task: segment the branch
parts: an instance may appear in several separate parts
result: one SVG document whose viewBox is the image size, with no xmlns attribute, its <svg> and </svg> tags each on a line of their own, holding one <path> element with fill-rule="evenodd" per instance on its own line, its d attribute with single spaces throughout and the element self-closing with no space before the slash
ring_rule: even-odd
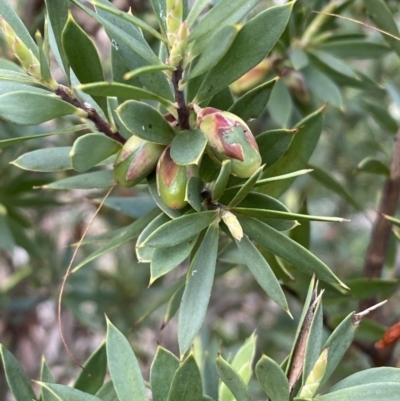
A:
<svg viewBox="0 0 400 401">
<path fill-rule="evenodd" d="M 189 111 L 186 104 L 183 91 L 179 90 L 179 83 L 182 78 L 183 70 L 180 65 L 172 74 L 172 82 L 174 87 L 175 97 L 175 101 L 178 106 L 178 123 L 181 130 L 190 130 L 189 119 Z"/>
<path fill-rule="evenodd" d="M 122 144 L 122 145 L 126 143 L 126 139 L 118 132 L 113 132 L 109 124 L 104 120 L 100 116 L 95 109 L 86 103 L 83 103 L 77 99 L 71 96 L 69 88 L 59 85 L 58 89 L 55 92 L 56 95 L 60 96 L 61 99 L 73 105 L 74 106 L 83 110 L 88 114 L 87 118 L 92 121 L 95 125 L 98 131 L 104 133 L 108 137 Z"/>
</svg>

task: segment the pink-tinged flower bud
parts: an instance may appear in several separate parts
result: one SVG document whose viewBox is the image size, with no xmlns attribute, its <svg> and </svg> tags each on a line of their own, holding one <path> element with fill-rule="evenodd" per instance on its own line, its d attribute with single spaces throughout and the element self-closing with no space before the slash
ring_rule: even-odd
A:
<svg viewBox="0 0 400 401">
<path fill-rule="evenodd" d="M 156 166 L 157 162 L 163 151 L 164 146 L 150 142 L 144 140 L 133 135 L 124 145 L 117 157 L 117 158 L 114 164 L 114 175 L 117 181 L 123 186 L 128 187 L 133 186 L 140 182 L 152 172 Z"/>
<path fill-rule="evenodd" d="M 20 62 L 25 70 L 31 75 L 41 81 L 41 73 L 39 60 L 35 57 L 31 50 L 27 47 L 17 35 L 15 31 L 11 27 L 1 15 L 0 17 L 0 28 L 7 43 L 11 48 L 13 52 L 16 57 Z"/>
<path fill-rule="evenodd" d="M 181 209 L 188 203 L 185 199 L 186 188 L 188 180 L 186 166 L 179 166 L 173 161 L 170 155 L 170 147 L 166 147 L 158 162 L 156 174 L 158 192 L 165 205 L 173 209 Z"/>
<path fill-rule="evenodd" d="M 219 110 L 215 108 L 209 107 L 202 109 L 195 105 L 195 110 L 197 113 L 197 126 L 206 136 L 208 140 L 208 145 L 213 149 L 215 154 L 220 160 L 231 159 L 231 168 L 232 174 L 242 178 L 248 178 L 260 167 L 262 162 L 257 143 L 247 124 L 237 116 L 229 112 Z"/>
<path fill-rule="evenodd" d="M 262 83 L 266 77 L 272 70 L 274 63 L 274 61 L 269 58 L 265 58 L 256 66 L 242 76 L 237 80 L 230 85 L 230 88 L 233 93 L 237 95 L 244 93 Z"/>
<path fill-rule="evenodd" d="M 303 74 L 300 72 L 290 68 L 286 68 L 282 73 L 281 76 L 284 82 L 288 88 L 296 98 L 296 99 L 305 104 L 309 103 L 310 99 L 309 94 L 305 80 Z"/>
</svg>

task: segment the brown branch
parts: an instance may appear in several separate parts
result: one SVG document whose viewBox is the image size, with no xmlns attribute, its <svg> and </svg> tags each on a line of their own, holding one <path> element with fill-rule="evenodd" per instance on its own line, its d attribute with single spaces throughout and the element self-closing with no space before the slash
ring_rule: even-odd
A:
<svg viewBox="0 0 400 401">
<path fill-rule="evenodd" d="M 118 132 L 113 132 L 109 124 L 104 120 L 100 116 L 95 109 L 86 103 L 83 103 L 76 98 L 72 97 L 70 89 L 60 84 L 58 88 L 55 92 L 56 95 L 60 96 L 61 99 L 67 102 L 80 109 L 84 110 L 88 114 L 87 118 L 92 121 L 95 125 L 98 131 L 104 133 L 108 137 L 122 144 L 126 144 L 126 139 Z"/>
<path fill-rule="evenodd" d="M 189 119 L 189 111 L 187 105 L 186 105 L 183 91 L 179 90 L 179 83 L 182 78 L 183 70 L 180 65 L 177 70 L 173 71 L 172 76 L 172 82 L 174 87 L 175 97 L 175 101 L 178 106 L 178 123 L 181 130 L 190 130 Z"/>
</svg>

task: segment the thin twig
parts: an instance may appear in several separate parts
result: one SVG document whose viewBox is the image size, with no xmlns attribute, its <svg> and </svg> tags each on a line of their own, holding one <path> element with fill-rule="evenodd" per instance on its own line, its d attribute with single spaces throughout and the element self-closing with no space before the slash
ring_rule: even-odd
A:
<svg viewBox="0 0 400 401">
<path fill-rule="evenodd" d="M 81 365 L 77 359 L 72 353 L 67 343 L 63 332 L 63 328 L 61 316 L 62 304 L 62 299 L 65 287 L 68 277 L 72 274 L 71 269 L 78 251 L 87 233 L 108 197 L 116 185 L 114 184 L 109 190 L 101 202 L 86 228 L 80 239 L 76 248 L 75 249 L 68 267 L 63 279 L 62 284 L 60 290 L 58 301 L 58 325 L 61 339 L 64 346 L 68 354 L 73 361 L 82 369 L 89 375 L 91 374 Z"/>
<path fill-rule="evenodd" d="M 189 119 L 189 111 L 187 106 L 185 102 L 185 99 L 183 91 L 179 90 L 179 84 L 182 78 L 183 70 L 180 65 L 172 74 L 172 82 L 174 87 L 175 97 L 175 101 L 178 106 L 178 123 L 181 130 L 190 130 Z"/>
<path fill-rule="evenodd" d="M 83 103 L 76 98 L 72 97 L 70 93 L 70 89 L 64 86 L 59 85 L 58 89 L 54 93 L 62 98 L 61 99 L 67 102 L 80 109 L 84 110 L 88 114 L 87 118 L 92 121 L 95 125 L 98 131 L 104 133 L 108 137 L 122 144 L 126 144 L 126 139 L 118 132 L 113 132 L 109 124 L 104 120 L 100 116 L 95 109 L 86 103 Z"/>
</svg>

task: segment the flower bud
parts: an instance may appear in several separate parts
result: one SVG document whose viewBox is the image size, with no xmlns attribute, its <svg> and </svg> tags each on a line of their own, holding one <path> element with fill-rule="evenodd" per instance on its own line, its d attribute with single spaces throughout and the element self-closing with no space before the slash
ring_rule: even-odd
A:
<svg viewBox="0 0 400 401">
<path fill-rule="evenodd" d="M 246 73 L 241 77 L 230 85 L 230 88 L 234 94 L 238 95 L 239 94 L 246 92 L 251 89 L 262 83 L 266 77 L 271 71 L 273 67 L 274 61 L 269 58 L 265 58 L 256 66 Z"/>
<path fill-rule="evenodd" d="M 306 382 L 300 392 L 299 397 L 309 398 L 311 399 L 316 393 L 325 374 L 326 368 L 327 366 L 328 348 L 325 348 L 320 355 L 308 377 L 307 376 Z"/>
<path fill-rule="evenodd" d="M 221 214 L 222 219 L 228 228 L 230 232 L 235 239 L 240 242 L 243 237 L 243 230 L 236 216 L 232 213 L 230 211 L 224 210 Z"/>
<path fill-rule="evenodd" d="M 183 22 L 180 27 L 170 53 L 169 61 L 169 65 L 176 67 L 178 67 L 185 55 L 187 40 L 189 32 L 188 30 L 187 23 Z"/>
<path fill-rule="evenodd" d="M 134 186 L 150 174 L 155 167 L 159 158 L 163 151 L 164 147 L 161 145 L 146 141 L 133 135 L 124 145 L 117 157 L 117 158 L 114 164 L 114 175 L 117 181 L 123 186 L 127 187 Z"/>
<path fill-rule="evenodd" d="M 25 70 L 31 75 L 41 81 L 41 73 L 39 60 L 36 58 L 32 52 L 23 42 L 17 35 L 10 25 L 6 21 L 1 15 L 0 18 L 0 29 L 2 32 L 6 41 L 11 48 L 13 52 L 16 57 L 20 62 Z"/>
<path fill-rule="evenodd" d="M 173 161 L 170 155 L 170 147 L 166 147 L 158 162 L 156 174 L 158 192 L 165 205 L 173 209 L 182 209 L 188 202 L 185 200 L 186 188 L 188 180 L 186 166 L 179 166 Z"/>
<path fill-rule="evenodd" d="M 167 36 L 169 48 L 172 48 L 175 42 L 175 40 L 181 25 L 183 16 L 183 7 L 182 0 L 166 0 L 166 11 L 167 15 L 166 20 L 166 26 Z"/>
<path fill-rule="evenodd" d="M 287 68 L 282 72 L 281 76 L 284 82 L 288 88 L 296 98 L 296 99 L 305 104 L 309 103 L 310 99 L 309 94 L 303 74 L 291 68 Z"/>
<path fill-rule="evenodd" d="M 215 154 L 220 160 L 231 159 L 231 168 L 232 174 L 242 178 L 249 178 L 260 166 L 262 161 L 257 143 L 247 124 L 237 116 L 231 113 L 210 107 L 202 109 L 195 105 L 195 110 L 197 113 L 197 126 L 207 137 L 209 146 L 213 149 Z"/>
</svg>

